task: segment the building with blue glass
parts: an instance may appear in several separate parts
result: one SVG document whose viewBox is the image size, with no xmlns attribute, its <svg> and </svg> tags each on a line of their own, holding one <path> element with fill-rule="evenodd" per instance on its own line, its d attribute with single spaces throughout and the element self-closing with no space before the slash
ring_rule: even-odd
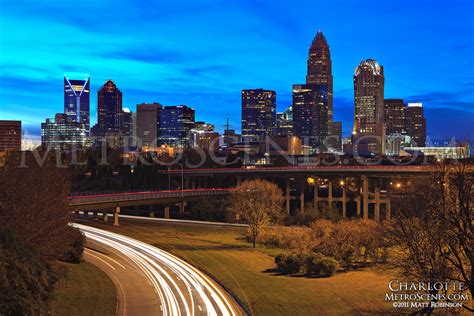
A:
<svg viewBox="0 0 474 316">
<path fill-rule="evenodd" d="M 90 77 L 88 73 L 66 73 L 64 76 L 64 112 L 70 121 L 84 124 L 87 133 L 89 133 L 90 125 Z"/>
<path fill-rule="evenodd" d="M 195 122 L 195 110 L 185 105 L 178 106 L 165 106 L 161 111 L 160 115 L 159 138 L 160 144 L 166 144 L 173 147 L 188 147 L 192 145 L 191 133 L 191 129 L 193 129 Z"/>
</svg>

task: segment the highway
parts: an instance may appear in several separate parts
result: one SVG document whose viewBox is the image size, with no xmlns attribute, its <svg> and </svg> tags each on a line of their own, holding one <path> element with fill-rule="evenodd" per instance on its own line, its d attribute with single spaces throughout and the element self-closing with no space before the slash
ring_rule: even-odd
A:
<svg viewBox="0 0 474 316">
<path fill-rule="evenodd" d="M 186 262 L 162 250 L 147 244 L 125 236 L 80 224 L 71 224 L 83 232 L 89 242 L 103 248 L 104 252 L 91 249 L 86 249 L 85 253 L 86 259 L 97 265 L 111 277 L 117 287 L 119 301 L 118 314 L 125 315 L 243 315 L 242 311 L 228 293 L 207 276 Z"/>
</svg>

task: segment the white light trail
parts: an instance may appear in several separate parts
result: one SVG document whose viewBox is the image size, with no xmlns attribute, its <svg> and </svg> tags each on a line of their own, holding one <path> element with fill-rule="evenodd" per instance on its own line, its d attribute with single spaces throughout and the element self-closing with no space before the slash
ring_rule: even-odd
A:
<svg viewBox="0 0 474 316">
<path fill-rule="evenodd" d="M 218 315 L 232 316 L 239 315 L 240 311 L 235 308 L 228 295 L 207 276 L 183 260 L 160 249 L 128 237 L 88 226 L 79 224 L 72 224 L 84 233 L 86 237 L 115 249 L 131 260 L 144 274 L 149 280 L 153 286 L 161 303 L 163 315 L 169 315 L 173 316 L 203 314 L 211 316 Z"/>
</svg>

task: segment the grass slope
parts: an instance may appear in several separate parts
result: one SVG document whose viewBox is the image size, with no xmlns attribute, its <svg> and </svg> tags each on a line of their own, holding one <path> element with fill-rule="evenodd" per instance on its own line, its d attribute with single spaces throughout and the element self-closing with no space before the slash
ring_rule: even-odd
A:
<svg viewBox="0 0 474 316">
<path fill-rule="evenodd" d="M 391 276 L 372 270 L 356 271 L 338 274 L 329 278 L 312 278 L 279 276 L 267 271 L 274 268 L 273 256 L 281 250 L 262 247 L 255 249 L 240 239 L 245 229 L 232 227 L 219 227 L 189 224 L 159 223 L 128 221 L 122 221 L 119 228 L 97 221 L 92 225 L 135 238 L 170 252 L 186 260 L 215 278 L 221 284 L 231 292 L 254 315 L 338 315 L 393 312 L 390 303 L 384 302 L 384 296 Z"/>
<path fill-rule="evenodd" d="M 78 264 L 71 264 L 59 262 L 58 265 L 68 268 L 67 288 L 64 280 L 57 284 L 56 296 L 51 307 L 52 315 L 66 315 L 70 316 L 79 315 L 114 315 L 116 307 L 116 291 L 115 286 L 110 278 L 101 270 L 92 264 L 85 262 Z"/>
</svg>

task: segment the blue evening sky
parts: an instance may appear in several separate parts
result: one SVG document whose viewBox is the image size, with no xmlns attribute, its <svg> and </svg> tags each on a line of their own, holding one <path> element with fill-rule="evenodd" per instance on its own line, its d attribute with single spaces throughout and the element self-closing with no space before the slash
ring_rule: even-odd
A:
<svg viewBox="0 0 474 316">
<path fill-rule="evenodd" d="M 399 0 L 385 1 L 351 0 L 319 1 L 313 0 L 283 1 L 273 0 L 182 1 L 106 0 L 102 1 L 0 0 L 0 119 L 20 119 L 32 135 L 38 135 L 41 121 L 63 110 L 63 73 L 71 71 L 91 73 L 91 122 L 96 123 L 97 91 L 106 79 L 113 79 L 123 93 L 123 105 L 134 110 L 137 103 L 155 101 L 167 105 L 186 104 L 196 109 L 196 119 L 214 123 L 218 130 L 222 130 L 228 115 L 234 128 L 240 131 L 240 89 L 259 87 L 276 90 L 278 110 L 282 110 L 291 103 L 291 85 L 297 83 L 304 83 L 308 48 L 317 30 L 322 30 L 330 44 L 333 66 L 335 105 L 335 119 L 343 121 L 344 134 L 348 134 L 352 128 L 353 104 L 353 71 L 361 59 L 374 58 L 385 68 L 385 97 L 423 102 L 428 123 L 428 135 L 435 139 L 454 136 L 473 139 L 474 105 L 474 1 Z"/>
</svg>

